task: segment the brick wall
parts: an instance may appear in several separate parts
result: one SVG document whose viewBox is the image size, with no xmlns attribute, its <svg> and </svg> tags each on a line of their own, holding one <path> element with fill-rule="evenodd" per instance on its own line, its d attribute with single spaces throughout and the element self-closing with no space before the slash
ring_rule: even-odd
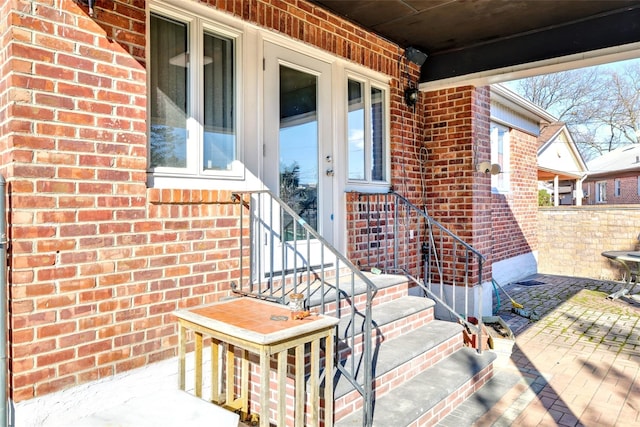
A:
<svg viewBox="0 0 640 427">
<path fill-rule="evenodd" d="M 13 67 L 9 52 L 10 41 L 12 37 L 12 33 L 10 30 L 10 16 L 11 2 L 0 2 L 0 159 L 6 159 L 9 143 L 9 138 L 8 136 L 11 131 L 10 124 L 8 121 L 9 114 L 8 109 L 11 102 L 16 96 L 12 90 L 10 90 L 11 82 L 10 71 Z M 0 163 L 0 172 L 6 176 L 6 160 Z"/>
<path fill-rule="evenodd" d="M 538 216 L 539 264 L 537 270 L 541 273 L 611 280 L 621 280 L 622 270 L 600 254 L 604 251 L 613 250 L 640 250 L 638 238 L 640 234 L 640 210 L 635 206 L 580 207 L 566 206 L 567 207 L 539 208 Z"/>
<path fill-rule="evenodd" d="M 87 10 L 70 0 L 54 1 L 3 2 L 0 26 L 5 61 L 0 84 L 3 162 L 8 182 L 10 217 L 11 378 L 12 398 L 17 402 L 176 355 L 177 335 L 172 310 L 217 300 L 229 294 L 230 282 L 237 278 L 238 233 L 237 206 L 229 203 L 231 194 L 224 192 L 146 189 L 146 139 L 145 2 L 98 2 L 94 19 L 88 16 Z M 398 47 L 376 37 L 305 2 L 276 0 L 218 2 L 214 4 L 241 18 L 294 37 L 391 76 L 392 156 L 403 159 L 392 165 L 394 184 L 402 185 L 416 198 L 422 170 L 418 154 L 421 110 L 409 110 L 402 101 Z"/>
<path fill-rule="evenodd" d="M 492 194 L 492 209 L 493 243 L 492 261 L 496 262 L 532 252 L 537 249 L 537 230 L 536 225 L 538 208 L 537 203 L 537 145 L 535 137 L 512 128 L 509 133 L 510 149 L 510 171 L 504 171 L 510 173 L 510 192 L 503 194 Z"/>
<path fill-rule="evenodd" d="M 424 183 L 426 187 L 426 206 L 431 215 L 444 224 L 452 231 L 483 254 L 491 253 L 491 209 L 490 176 L 476 171 L 475 165 L 490 158 L 489 119 L 490 92 L 488 87 L 462 87 L 427 93 L 425 108 L 425 144 L 428 150 L 428 158 Z M 491 277 L 490 258 L 483 268 L 483 278 Z M 477 266 L 472 266 L 472 271 L 477 271 Z"/>
<path fill-rule="evenodd" d="M 392 147 L 393 189 L 420 208 L 426 208 L 429 214 L 485 256 L 490 254 L 493 243 L 490 176 L 476 171 L 476 164 L 490 159 L 489 117 L 490 99 L 489 87 L 478 88 L 464 87 L 420 94 L 424 99 L 423 115 L 425 123 L 409 122 L 412 112 L 404 112 L 399 104 L 397 113 L 403 115 L 400 125 L 410 123 Z M 416 236 L 424 231 L 417 218 L 409 220 L 410 224 L 401 236 L 393 234 L 399 231 L 392 228 L 395 214 L 405 219 L 406 213 L 394 211 L 394 206 L 380 196 L 371 198 L 355 193 L 346 195 L 349 257 L 357 264 L 377 267 L 388 265 L 395 249 L 401 252 L 410 247 L 409 253 L 399 253 L 401 266 L 419 278 L 422 265 L 420 250 L 408 229 Z M 465 253 L 456 255 L 459 261 L 446 260 L 444 281 L 452 283 L 455 262 L 462 263 Z M 470 266 L 470 282 L 476 283 L 480 266 L 476 263 Z M 491 255 L 482 270 L 484 281 L 491 276 Z M 377 234 L 384 237 L 371 239 L 367 225 Z M 452 249 L 452 242 L 445 237 L 446 244 Z M 394 239 L 402 243 L 394 247 Z M 461 272 L 467 267 L 460 265 Z"/>
<path fill-rule="evenodd" d="M 584 204 L 589 205 L 609 205 L 632 204 L 640 204 L 640 198 L 638 184 L 638 179 L 640 176 L 640 172 L 635 172 L 616 175 L 612 177 L 595 178 L 590 178 L 584 181 L 583 186 L 584 194 L 589 194 L 589 197 L 584 199 Z M 606 201 L 597 203 L 595 185 L 599 182 L 606 182 Z M 615 195 L 615 181 L 620 180 L 620 195 Z"/>
</svg>

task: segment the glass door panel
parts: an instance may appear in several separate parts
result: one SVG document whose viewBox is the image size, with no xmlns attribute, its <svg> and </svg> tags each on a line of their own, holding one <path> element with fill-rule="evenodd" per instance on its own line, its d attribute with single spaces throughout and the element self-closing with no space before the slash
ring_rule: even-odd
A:
<svg viewBox="0 0 640 427">
<path fill-rule="evenodd" d="M 279 140 L 280 161 L 279 168 L 279 197 L 284 201 L 314 229 L 318 230 L 318 156 L 318 117 L 317 94 L 317 77 L 310 74 L 280 64 L 280 117 Z M 289 215 L 285 214 L 282 233 L 285 241 L 293 241 L 294 235 L 293 218 Z M 298 239 L 303 238 L 302 231 L 299 227 Z"/>
</svg>

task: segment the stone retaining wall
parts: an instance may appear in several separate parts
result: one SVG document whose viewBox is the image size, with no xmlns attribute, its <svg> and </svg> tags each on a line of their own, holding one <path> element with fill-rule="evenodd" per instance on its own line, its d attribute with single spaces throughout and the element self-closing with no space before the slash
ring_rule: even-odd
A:
<svg viewBox="0 0 640 427">
<path fill-rule="evenodd" d="M 542 273 L 610 280 L 621 280 L 623 270 L 601 255 L 606 250 L 640 250 L 640 205 L 621 205 L 619 206 L 573 206 L 546 208 L 539 208 L 538 215 L 538 272 Z"/>
</svg>

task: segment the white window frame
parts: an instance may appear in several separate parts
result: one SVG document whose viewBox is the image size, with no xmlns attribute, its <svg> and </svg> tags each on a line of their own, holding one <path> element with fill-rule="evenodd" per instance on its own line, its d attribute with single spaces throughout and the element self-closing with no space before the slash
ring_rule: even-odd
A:
<svg viewBox="0 0 640 427">
<path fill-rule="evenodd" d="M 500 165 L 501 170 L 499 174 L 491 176 L 492 190 L 493 193 L 508 193 L 511 191 L 510 182 L 510 133 L 511 129 L 508 126 L 492 121 L 490 127 L 491 163 Z M 497 138 L 499 129 L 504 131 L 502 161 L 501 163 L 498 158 L 497 145 L 498 141 Z"/>
<path fill-rule="evenodd" d="M 621 180 L 619 179 L 614 179 L 614 196 L 619 197 L 621 196 Z"/>
<path fill-rule="evenodd" d="M 162 188 L 202 188 L 202 181 L 208 182 L 212 179 L 240 180 L 245 178 L 243 125 L 242 121 L 243 111 L 241 88 L 242 70 L 241 63 L 243 43 L 243 35 L 242 31 L 223 24 L 214 18 L 189 10 L 175 8 L 164 3 L 152 2 L 148 16 L 152 13 L 187 24 L 188 32 L 190 64 L 189 71 L 189 98 L 187 126 L 187 164 L 185 168 L 165 167 L 148 168 L 150 186 Z M 230 170 L 206 170 L 203 165 L 204 149 L 204 97 L 202 91 L 204 80 L 202 69 L 204 60 L 202 51 L 205 32 L 233 40 L 234 56 L 233 60 L 235 92 L 234 97 L 236 149 L 236 157 L 232 162 Z M 152 60 L 148 57 L 148 66 L 153 67 Z M 150 75 L 148 75 L 148 86 L 151 90 Z M 150 138 L 150 122 L 147 131 Z M 146 52 L 150 52 L 148 43 Z M 151 28 L 148 21 L 147 28 Z"/>
<path fill-rule="evenodd" d="M 606 181 L 597 181 L 595 183 L 596 203 L 606 203 L 607 199 L 606 194 Z"/>
<path fill-rule="evenodd" d="M 345 70 L 344 87 L 342 94 L 344 109 L 344 138 L 345 144 L 344 159 L 344 174 L 346 181 L 346 190 L 368 192 L 387 191 L 390 187 L 391 168 L 390 143 L 390 88 L 387 83 L 351 70 Z M 365 115 L 364 156 L 365 162 L 364 167 L 365 179 L 349 179 L 348 112 L 348 85 L 349 79 L 363 84 L 364 103 Z M 373 180 L 371 174 L 372 141 L 370 115 L 366 113 L 371 111 L 372 100 L 371 93 L 372 87 L 382 91 L 384 98 L 384 112 L 383 116 L 384 134 L 383 150 L 384 162 L 384 180 Z"/>
</svg>

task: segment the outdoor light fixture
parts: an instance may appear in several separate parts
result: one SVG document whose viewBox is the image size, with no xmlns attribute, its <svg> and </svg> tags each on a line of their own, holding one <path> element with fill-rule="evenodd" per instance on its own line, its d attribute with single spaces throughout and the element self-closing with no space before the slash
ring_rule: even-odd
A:
<svg viewBox="0 0 640 427">
<path fill-rule="evenodd" d="M 417 103 L 419 95 L 419 91 L 415 84 L 411 81 L 408 70 L 408 63 L 410 62 L 416 64 L 420 67 L 423 65 L 427 58 L 426 54 L 417 49 L 412 47 L 407 47 L 404 55 L 407 61 L 407 73 L 408 85 L 404 92 L 405 103 L 412 108 Z"/>
<path fill-rule="evenodd" d="M 405 51 L 405 58 L 409 61 L 416 64 L 420 67 L 423 65 L 427 58 L 427 54 L 424 53 L 417 49 L 412 47 L 408 47 Z"/>
<path fill-rule="evenodd" d="M 407 87 L 404 92 L 405 103 L 409 106 L 413 106 L 417 103 L 419 91 L 417 88 L 413 87 Z"/>
</svg>

